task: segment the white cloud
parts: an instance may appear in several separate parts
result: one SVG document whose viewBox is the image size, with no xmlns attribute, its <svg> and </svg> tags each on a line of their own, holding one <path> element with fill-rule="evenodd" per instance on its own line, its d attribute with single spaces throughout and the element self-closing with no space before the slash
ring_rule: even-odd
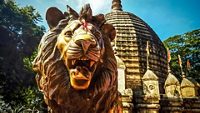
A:
<svg viewBox="0 0 200 113">
<path fill-rule="evenodd" d="M 56 0 L 55 2 L 58 4 L 62 5 L 66 5 L 70 3 L 70 1 L 73 1 L 71 0 Z"/>
<path fill-rule="evenodd" d="M 80 10 L 83 5 L 89 3 L 92 9 L 93 13 L 93 15 L 101 13 L 105 13 L 103 14 L 110 12 L 111 10 L 112 0 L 74 0 L 77 4 L 76 9 L 79 9 Z"/>
<path fill-rule="evenodd" d="M 92 9 L 93 13 L 93 15 L 95 15 L 101 13 L 105 14 L 110 12 L 111 11 L 112 1 L 113 0 L 56 0 L 55 2 L 61 9 L 67 5 L 71 6 L 71 7 L 79 13 L 79 12 L 84 5 L 88 3 L 89 3 Z"/>
</svg>

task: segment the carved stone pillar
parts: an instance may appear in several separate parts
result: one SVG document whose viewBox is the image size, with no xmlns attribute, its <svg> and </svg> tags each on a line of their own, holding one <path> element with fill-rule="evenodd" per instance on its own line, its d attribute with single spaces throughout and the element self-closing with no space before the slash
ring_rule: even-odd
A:
<svg viewBox="0 0 200 113">
<path fill-rule="evenodd" d="M 134 113 L 133 110 L 134 107 L 132 102 L 133 98 L 133 94 L 132 89 L 128 88 L 130 89 L 125 89 L 123 94 L 122 95 L 122 99 L 123 113 Z"/>
</svg>

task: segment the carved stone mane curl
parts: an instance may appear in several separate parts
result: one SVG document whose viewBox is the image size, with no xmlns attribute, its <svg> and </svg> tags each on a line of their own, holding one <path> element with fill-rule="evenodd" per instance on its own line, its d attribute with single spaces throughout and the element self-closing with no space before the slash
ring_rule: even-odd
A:
<svg viewBox="0 0 200 113">
<path fill-rule="evenodd" d="M 58 36 L 61 32 L 68 24 L 71 18 L 68 15 L 68 19 L 64 18 L 59 21 L 58 25 L 50 30 L 46 33 L 45 33 L 40 42 L 38 50 L 38 54 L 33 63 L 33 68 L 37 73 L 36 79 L 39 89 L 43 92 L 45 101 L 53 113 L 107 113 L 111 109 L 112 109 L 117 99 L 117 71 L 116 62 L 112 48 L 110 42 L 110 34 L 107 33 L 110 31 L 103 31 L 104 28 L 102 27 L 103 42 L 105 47 L 105 51 L 102 57 L 102 62 L 99 62 L 92 78 L 89 88 L 85 90 L 77 90 L 73 89 L 70 85 L 70 81 L 68 69 L 61 58 L 61 52 L 57 49 L 56 45 Z"/>
</svg>

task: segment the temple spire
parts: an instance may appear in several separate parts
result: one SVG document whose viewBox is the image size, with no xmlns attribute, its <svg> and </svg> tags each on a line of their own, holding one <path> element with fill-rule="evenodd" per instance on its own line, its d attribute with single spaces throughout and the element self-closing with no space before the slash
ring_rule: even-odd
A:
<svg viewBox="0 0 200 113">
<path fill-rule="evenodd" d="M 186 77 L 182 67 L 182 62 L 181 57 L 182 56 L 178 55 L 178 61 L 181 71 L 182 78 L 185 78 Z"/>
<path fill-rule="evenodd" d="M 170 65 L 171 57 L 170 51 L 168 47 L 167 50 L 167 54 L 168 66 L 168 73 L 171 73 Z"/>
<path fill-rule="evenodd" d="M 149 41 L 147 41 L 146 49 L 147 55 L 146 60 L 147 58 L 146 62 L 147 60 L 147 70 L 151 69 L 150 68 L 149 63 L 149 58 L 150 54 L 149 49 Z"/>
<path fill-rule="evenodd" d="M 122 11 L 122 9 L 121 0 L 113 0 L 112 3 L 112 10 L 117 10 Z"/>
</svg>

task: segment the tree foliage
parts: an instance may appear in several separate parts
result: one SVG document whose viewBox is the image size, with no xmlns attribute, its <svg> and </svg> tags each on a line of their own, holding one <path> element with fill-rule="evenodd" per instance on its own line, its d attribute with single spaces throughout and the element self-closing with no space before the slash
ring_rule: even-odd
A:
<svg viewBox="0 0 200 113">
<path fill-rule="evenodd" d="M 9 112 L 9 108 L 13 109 L 19 107 L 20 110 L 23 105 L 26 107 L 34 107 L 30 104 L 35 102 L 39 104 L 37 99 L 35 96 L 41 97 L 41 96 L 38 90 L 35 90 L 35 81 L 34 77 L 35 75 L 31 69 L 31 65 L 30 63 L 34 56 L 31 56 L 34 51 L 35 51 L 38 44 L 45 30 L 44 26 L 39 26 L 37 25 L 39 21 L 42 21 L 42 19 L 38 12 L 32 6 L 20 7 L 16 5 L 16 3 L 11 0 L 3 1 L 5 0 L 0 0 L 0 57 L 0 95 L 0 112 L 5 112 L 1 110 L 1 104 L 5 110 L 7 107 Z"/>
<path fill-rule="evenodd" d="M 177 35 L 172 37 L 170 37 L 164 41 L 165 46 L 169 48 L 171 52 L 171 56 L 172 58 L 171 63 L 171 67 L 175 75 L 180 76 L 180 69 L 178 63 L 178 54 L 180 55 L 182 59 L 183 69 L 186 73 L 187 71 L 187 76 L 189 76 L 197 80 L 198 81 L 200 81 L 200 29 L 192 31 L 181 35 Z M 188 71 L 186 63 L 188 59 L 189 60 L 191 65 L 191 67 L 188 72 L 187 69 Z"/>
</svg>

